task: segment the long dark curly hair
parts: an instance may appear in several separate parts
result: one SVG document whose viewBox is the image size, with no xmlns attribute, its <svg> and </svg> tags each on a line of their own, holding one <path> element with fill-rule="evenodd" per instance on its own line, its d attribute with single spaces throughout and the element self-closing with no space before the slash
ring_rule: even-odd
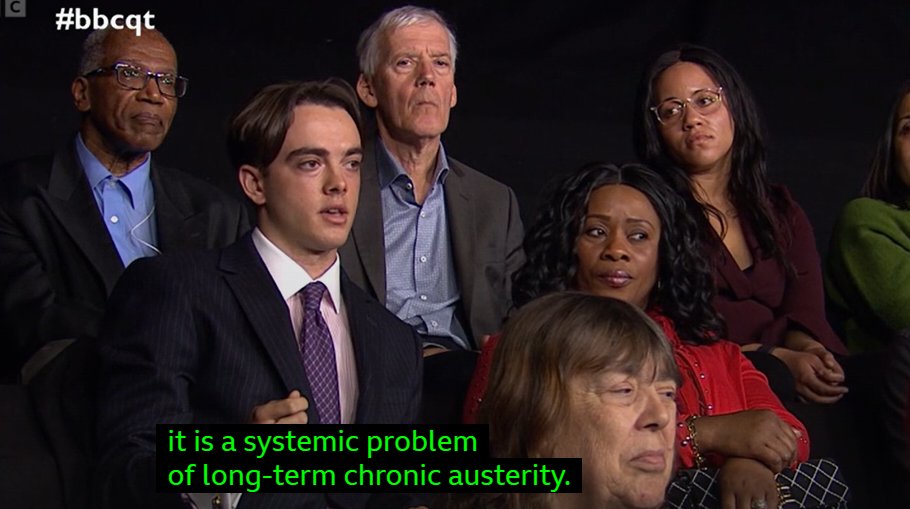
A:
<svg viewBox="0 0 910 509">
<path fill-rule="evenodd" d="M 659 217 L 661 230 L 658 248 L 658 282 L 651 291 L 648 306 L 657 308 L 674 322 L 679 337 L 685 341 L 698 344 L 709 343 L 724 335 L 724 324 L 712 304 L 715 291 L 712 270 L 701 254 L 698 225 L 688 213 L 682 198 L 656 173 L 645 166 L 634 164 L 619 165 L 592 163 L 558 181 L 541 207 L 535 221 L 526 234 L 524 244 L 527 261 L 514 275 L 513 299 L 516 306 L 520 306 L 536 298 L 552 292 L 573 289 L 578 269 L 576 242 L 581 232 L 589 199 L 593 191 L 605 185 L 625 185 L 633 188 L 645 195 Z"/>
<path fill-rule="evenodd" d="M 720 242 L 708 220 L 707 214 L 714 215 L 720 221 L 723 235 L 725 223 L 719 211 L 696 200 L 692 190 L 692 183 L 688 171 L 673 160 L 663 145 L 658 123 L 650 108 L 655 104 L 654 83 L 665 70 L 678 62 L 688 62 L 698 65 L 723 88 L 723 98 L 733 118 L 735 129 L 731 153 L 731 169 L 728 191 L 731 202 L 742 220 L 746 221 L 755 233 L 762 255 L 775 259 L 785 270 L 792 271 L 791 264 L 786 260 L 782 247 L 791 241 L 791 230 L 786 220 L 790 212 L 787 197 L 771 186 L 767 175 L 765 146 L 757 106 L 752 94 L 739 74 L 725 59 L 710 49 L 694 45 L 684 44 L 659 56 L 646 70 L 638 86 L 633 123 L 633 139 L 638 159 L 662 174 L 685 199 L 690 212 L 699 221 L 701 241 L 710 246 Z"/>
</svg>

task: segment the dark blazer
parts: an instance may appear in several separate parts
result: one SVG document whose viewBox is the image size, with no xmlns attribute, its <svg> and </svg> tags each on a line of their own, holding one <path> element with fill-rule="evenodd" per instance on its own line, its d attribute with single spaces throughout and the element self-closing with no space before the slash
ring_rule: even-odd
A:
<svg viewBox="0 0 910 509">
<path fill-rule="evenodd" d="M 98 436 L 101 452 L 99 469 L 101 492 L 115 497 L 103 499 L 113 507 L 164 507 L 177 502 L 173 496 L 154 500 L 155 423 L 248 423 L 253 407 L 282 398 L 295 389 L 310 398 L 310 387 L 303 370 L 287 307 L 249 235 L 223 250 L 142 259 L 130 265 L 115 288 L 99 340 L 101 357 Z M 349 320 L 358 374 L 359 390 L 356 423 L 409 423 L 415 420 L 419 404 L 422 361 L 419 340 L 411 329 L 342 275 L 341 286 Z M 239 507 L 319 507 L 366 508 L 367 494 L 244 494 Z M 321 422 L 313 406 L 307 413 L 311 423 Z M 122 503 L 132 499 L 136 505 Z"/>
<path fill-rule="evenodd" d="M 0 277 L 0 376 L 17 371 L 23 362 L 43 345 L 54 340 L 96 335 L 107 298 L 123 270 L 123 265 L 103 221 L 72 142 L 53 156 L 28 159 L 5 164 L 0 170 Z M 250 227 L 242 204 L 210 185 L 185 173 L 153 163 L 150 176 L 154 192 L 158 247 L 163 252 L 222 247 L 234 241 Z"/>
<path fill-rule="evenodd" d="M 461 295 L 461 313 L 467 321 L 463 323 L 477 341 L 480 336 L 498 331 L 511 308 L 511 276 L 524 262 L 523 229 L 516 197 L 511 188 L 449 157 L 448 161 L 450 169 L 444 185 L 445 206 L 458 284 Z M 377 150 L 383 150 L 380 144 L 366 143 L 361 170 L 361 190 L 357 213 L 350 237 L 340 251 L 343 264 L 351 279 L 382 303 L 386 303 L 386 264 L 382 210 L 377 167 Z"/>
</svg>

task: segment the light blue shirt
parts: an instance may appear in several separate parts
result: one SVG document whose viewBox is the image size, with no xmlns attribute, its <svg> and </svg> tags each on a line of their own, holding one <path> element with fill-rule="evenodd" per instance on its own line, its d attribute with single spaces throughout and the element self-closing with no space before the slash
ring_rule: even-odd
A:
<svg viewBox="0 0 910 509">
<path fill-rule="evenodd" d="M 154 198 L 153 189 L 150 179 L 150 153 L 142 164 L 122 177 L 116 177 L 94 156 L 84 144 L 81 135 L 76 136 L 76 151 L 86 175 L 105 225 L 114 243 L 124 267 L 128 266 L 134 259 L 161 254 L 157 247 L 156 222 L 154 215 Z"/>
<path fill-rule="evenodd" d="M 448 337 L 464 348 L 469 348 L 466 331 L 456 318 L 456 308 L 460 299 L 447 223 L 444 192 L 444 183 L 449 170 L 444 150 L 441 144 L 438 152 L 434 182 L 421 206 L 417 203 L 413 191 L 413 182 L 398 162 L 379 139 L 376 148 L 386 256 L 386 307 L 404 321 L 410 324 L 422 335 Z"/>
</svg>

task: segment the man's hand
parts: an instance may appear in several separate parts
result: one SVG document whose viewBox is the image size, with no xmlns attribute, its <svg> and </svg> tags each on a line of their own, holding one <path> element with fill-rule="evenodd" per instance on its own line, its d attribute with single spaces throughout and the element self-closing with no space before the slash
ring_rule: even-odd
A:
<svg viewBox="0 0 910 509">
<path fill-rule="evenodd" d="M 308 408 L 308 400 L 302 396 L 298 390 L 293 390 L 286 399 L 274 400 L 253 408 L 251 419 L 251 424 L 306 424 L 308 420 L 306 412 Z"/>
<path fill-rule="evenodd" d="M 423 356 L 424 358 L 439 354 L 448 351 L 448 349 L 442 347 L 436 346 L 429 346 L 423 349 Z"/>
</svg>

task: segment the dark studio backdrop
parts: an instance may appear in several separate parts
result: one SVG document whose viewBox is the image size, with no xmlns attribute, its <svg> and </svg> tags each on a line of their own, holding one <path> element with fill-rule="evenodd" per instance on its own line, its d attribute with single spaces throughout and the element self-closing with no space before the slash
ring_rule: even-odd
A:
<svg viewBox="0 0 910 509">
<path fill-rule="evenodd" d="M 844 201 L 856 195 L 894 94 L 902 81 L 910 77 L 910 2 L 790 2 L 784 3 L 700 1 L 548 1 L 502 2 L 466 0 L 420 3 L 443 11 L 456 28 L 460 46 L 456 80 L 459 100 L 444 138 L 449 153 L 515 188 L 527 223 L 533 216 L 542 190 L 550 179 L 595 159 L 624 163 L 634 159 L 630 132 L 635 85 L 648 62 L 676 42 L 687 41 L 706 45 L 720 52 L 740 71 L 756 95 L 766 127 L 772 178 L 789 186 L 814 223 L 818 246 L 824 253 L 832 225 Z M 239 196 L 234 173 L 227 160 L 223 137 L 229 117 L 258 88 L 277 81 L 314 79 L 336 74 L 352 81 L 357 77 L 354 50 L 358 33 L 380 14 L 400 2 L 355 2 L 340 0 L 277 2 L 85 1 L 20 0 L 27 4 L 25 18 L 0 17 L 0 161 L 48 151 L 67 140 L 79 123 L 68 93 L 86 31 L 56 31 L 54 14 L 63 6 L 111 15 L 155 13 L 154 24 L 168 36 L 178 52 L 181 73 L 191 79 L 188 95 L 182 100 L 170 134 L 155 158 L 196 173 Z"/>
</svg>

